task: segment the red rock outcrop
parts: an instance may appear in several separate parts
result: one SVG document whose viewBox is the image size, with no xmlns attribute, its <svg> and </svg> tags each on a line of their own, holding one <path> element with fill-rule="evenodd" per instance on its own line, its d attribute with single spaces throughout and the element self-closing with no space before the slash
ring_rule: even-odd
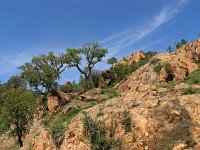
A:
<svg viewBox="0 0 200 150">
<path fill-rule="evenodd" d="M 145 58 L 145 56 L 144 52 L 136 52 L 134 53 L 130 56 L 126 57 L 119 61 L 116 65 L 130 65 L 139 61 L 140 60 Z"/>
<path fill-rule="evenodd" d="M 55 112 L 56 112 L 57 109 L 60 108 L 60 98 L 59 100 L 58 96 L 55 96 L 50 93 L 48 93 L 47 96 L 47 102 L 49 113 L 51 114 Z"/>
<path fill-rule="evenodd" d="M 173 80 L 184 80 L 188 74 L 198 69 L 198 67 L 197 63 L 199 63 L 200 61 L 200 39 L 196 41 L 195 41 L 184 46 L 177 50 L 177 52 L 162 54 L 158 54 L 152 59 L 159 59 L 162 64 L 166 63 L 170 64 L 173 76 L 174 76 Z M 163 69 L 162 72 L 160 76 L 161 80 L 161 82 L 166 81 L 165 76 L 166 78 L 166 73 L 163 72 Z"/>
<path fill-rule="evenodd" d="M 125 150 L 129 149 L 134 150 L 159 150 L 172 149 L 176 150 L 181 149 L 194 149 L 198 150 L 198 145 L 195 143 L 200 143 L 200 128 L 198 127 L 200 124 L 200 94 L 185 95 L 181 95 L 182 91 L 186 86 L 182 84 L 178 85 L 174 88 L 162 88 L 158 86 L 161 77 L 154 72 L 154 65 L 148 63 L 140 68 L 129 76 L 127 79 L 119 83 L 116 87 L 121 97 L 111 99 L 106 102 L 85 110 L 90 117 L 94 119 L 100 120 L 103 122 L 106 129 L 108 139 L 111 135 L 116 140 L 120 142 L 120 149 Z M 196 57 L 198 46 L 194 52 L 191 43 L 178 50 L 177 53 L 165 54 L 160 54 L 154 57 L 159 58 L 162 63 L 170 63 L 173 69 L 174 80 L 184 79 L 187 73 L 190 73 L 198 68 L 196 62 L 199 62 L 199 57 Z M 65 138 L 62 146 L 62 149 L 66 148 L 74 150 L 81 145 L 85 145 L 81 148 L 84 150 L 92 149 L 89 141 L 84 141 L 84 132 L 82 120 L 83 120 L 83 115 L 79 113 L 73 120 L 65 134 Z M 131 119 L 131 131 L 127 132 L 125 131 L 125 127 L 122 123 L 122 119 L 128 115 Z M 188 54 L 192 54 L 187 59 L 182 51 L 187 49 L 188 47 L 193 53 L 186 51 Z M 101 116 L 97 116 L 97 114 L 101 110 L 104 114 Z M 199 41 L 193 43 L 193 46 L 198 45 Z"/>
<path fill-rule="evenodd" d="M 24 142 L 25 140 L 24 145 L 20 150 L 57 150 L 57 149 L 54 143 L 53 142 L 51 135 L 48 131 L 44 129 L 44 128 L 40 123 L 39 121 L 35 120 L 33 125 L 30 130 L 29 134 L 26 135 L 24 140 Z"/>
<path fill-rule="evenodd" d="M 186 84 L 179 84 L 172 88 L 160 88 L 160 76 L 154 70 L 154 64 L 148 63 L 141 67 L 130 75 L 127 79 L 120 82 L 116 87 L 121 96 L 111 99 L 110 99 L 105 102 L 84 110 L 91 118 L 102 121 L 106 130 L 106 134 L 107 138 L 113 138 L 120 143 L 120 150 L 164 150 L 169 149 L 180 150 L 178 149 L 198 150 L 200 141 L 200 94 L 182 95 L 181 92 L 189 86 Z M 172 68 L 174 80 L 180 80 L 185 79 L 186 75 L 197 69 L 197 64 L 200 59 L 199 55 L 200 45 L 199 46 L 200 41 L 198 40 L 183 47 L 175 53 L 165 54 L 159 54 L 153 57 L 159 59 L 160 63 L 169 63 Z M 90 150 L 92 149 L 90 141 L 85 135 L 83 123 L 84 114 L 80 113 L 75 117 L 73 118 L 66 131 L 63 142 L 58 149 L 63 150 Z M 45 131 L 44 134 L 39 134 L 40 143 L 37 139 L 33 140 L 33 145 L 40 150 L 40 148 L 46 149 L 45 148 L 54 149 L 55 147 L 51 139 Z M 126 128 L 121 121 L 128 115 L 131 119 L 131 124 L 130 131 L 126 131 Z M 163 67 L 162 75 L 164 83 L 167 78 L 167 71 Z M 96 93 L 88 98 L 92 99 L 101 92 L 96 89 Z M 102 113 L 101 117 L 96 114 L 101 111 Z M 193 88 L 200 88 L 197 85 Z M 44 145 L 49 145 L 44 148 Z"/>
</svg>

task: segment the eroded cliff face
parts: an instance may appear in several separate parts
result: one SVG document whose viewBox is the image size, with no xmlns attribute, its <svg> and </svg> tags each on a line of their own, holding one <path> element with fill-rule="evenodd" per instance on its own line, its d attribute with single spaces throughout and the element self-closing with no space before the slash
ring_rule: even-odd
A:
<svg viewBox="0 0 200 150">
<path fill-rule="evenodd" d="M 200 150 L 200 94 L 182 95 L 183 90 L 191 86 L 181 83 L 172 88 L 164 88 L 159 85 L 166 82 L 167 72 L 163 67 L 159 75 L 153 70 L 156 64 L 148 63 L 134 72 L 125 80 L 116 85 L 117 90 L 121 96 L 110 99 L 85 110 L 84 110 L 92 119 L 102 121 L 106 131 L 107 138 L 114 138 L 119 144 L 118 149 L 123 150 L 162 150 L 172 149 L 174 150 L 193 149 Z M 86 137 L 83 122 L 84 115 L 81 112 L 74 117 L 66 130 L 63 142 L 58 149 L 52 141 L 51 135 L 43 126 L 36 123 L 31 130 L 31 132 L 25 138 L 26 143 L 22 149 L 25 150 L 31 149 L 36 150 L 43 150 L 47 149 L 58 150 L 91 150 L 92 146 L 88 137 Z M 177 52 L 168 54 L 158 54 L 153 59 L 157 59 L 159 63 L 170 63 L 174 81 L 185 79 L 187 75 L 196 70 L 200 61 L 200 39 L 179 49 Z M 131 125 L 130 130 L 127 131 L 125 126 L 122 121 L 128 115 L 131 119 Z M 200 89 L 200 88 L 197 84 L 192 88 Z M 103 115 L 96 115 L 101 111 Z M 35 131 L 39 131 L 36 134 Z"/>
</svg>

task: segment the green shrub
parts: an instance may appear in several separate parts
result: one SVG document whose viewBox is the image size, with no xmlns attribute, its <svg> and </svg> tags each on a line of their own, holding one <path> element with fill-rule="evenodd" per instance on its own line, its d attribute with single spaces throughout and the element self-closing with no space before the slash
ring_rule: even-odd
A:
<svg viewBox="0 0 200 150">
<path fill-rule="evenodd" d="M 155 51 L 148 51 L 146 52 L 145 53 L 145 57 L 149 59 L 156 55 L 158 53 Z"/>
<path fill-rule="evenodd" d="M 67 82 L 63 85 L 59 86 L 58 90 L 59 90 L 65 93 L 70 93 L 76 91 L 77 91 L 77 87 L 78 85 L 73 81 L 72 83 L 68 81 L 69 82 Z"/>
<path fill-rule="evenodd" d="M 150 61 L 149 63 L 153 65 L 157 64 L 160 60 L 161 59 L 155 58 L 151 60 Z"/>
<path fill-rule="evenodd" d="M 114 87 L 106 87 L 108 88 L 101 89 L 101 94 L 106 94 L 110 96 L 108 97 L 109 99 L 119 96 L 119 95 L 115 89 Z"/>
<path fill-rule="evenodd" d="M 65 130 L 73 117 L 77 115 L 81 110 L 78 108 L 74 108 L 70 111 L 65 115 L 64 116 L 63 112 L 59 111 L 56 113 L 50 116 L 47 116 L 43 118 L 41 122 L 42 122 L 45 127 L 51 132 L 53 140 L 56 146 L 59 147 L 62 141 L 61 139 L 63 139 Z"/>
<path fill-rule="evenodd" d="M 159 76 L 160 74 L 160 72 L 163 66 L 164 65 L 161 65 L 160 63 L 154 67 L 154 72 L 156 72 Z"/>
<path fill-rule="evenodd" d="M 196 92 L 192 87 L 188 87 L 190 88 L 185 89 L 182 94 L 182 95 L 186 95 L 195 94 Z"/>
<path fill-rule="evenodd" d="M 169 63 L 161 64 L 160 63 L 154 67 L 154 71 L 159 75 L 160 75 L 160 72 L 163 67 L 167 73 L 168 77 L 167 75 L 167 81 L 172 81 L 174 76 L 173 77 L 173 72 L 170 64 Z"/>
<path fill-rule="evenodd" d="M 167 79 L 167 81 L 172 81 L 174 76 L 173 73 L 171 66 L 169 63 L 165 63 L 163 66 L 163 67 L 167 73 L 168 74 Z"/>
<path fill-rule="evenodd" d="M 83 121 L 85 130 L 85 134 L 88 138 L 89 136 L 90 141 L 92 145 L 92 149 L 95 150 L 109 150 L 116 146 L 116 142 L 113 140 L 108 140 L 106 137 L 106 132 L 102 123 L 103 122 L 92 120 L 88 115 L 87 117 L 86 113 Z"/>
<path fill-rule="evenodd" d="M 125 131 L 127 132 L 131 131 L 131 118 L 128 116 L 126 116 L 122 121 L 122 123 L 125 127 Z"/>
<path fill-rule="evenodd" d="M 112 75 L 111 79 L 113 83 L 116 83 L 126 78 L 126 76 L 130 75 L 131 73 L 135 71 L 139 68 L 144 65 L 148 62 L 149 58 L 144 58 L 146 59 L 143 59 L 139 61 L 136 63 L 134 63 L 130 65 L 125 65 L 119 64 L 115 66 L 112 70 L 111 75 Z"/>
<path fill-rule="evenodd" d="M 104 80 L 110 79 L 111 83 L 110 81 L 109 85 L 114 85 L 122 80 L 126 79 L 126 77 L 132 73 L 133 72 L 134 72 L 139 68 L 147 63 L 148 63 L 149 59 L 153 57 L 153 56 L 157 54 L 158 53 L 153 51 L 149 51 L 145 53 L 145 58 L 138 61 L 138 62 L 130 64 L 130 65 L 117 64 L 114 66 L 109 70 L 102 72 L 101 76 L 103 80 Z M 123 61 L 127 61 L 126 58 L 122 58 L 125 60 Z"/>
<path fill-rule="evenodd" d="M 188 75 L 185 81 L 186 83 L 191 84 L 199 84 L 200 86 L 200 69 L 197 70 Z"/>
</svg>

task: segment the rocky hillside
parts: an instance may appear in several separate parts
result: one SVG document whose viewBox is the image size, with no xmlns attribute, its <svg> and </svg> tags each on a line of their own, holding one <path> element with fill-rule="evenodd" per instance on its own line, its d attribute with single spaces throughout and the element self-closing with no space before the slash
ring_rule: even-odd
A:
<svg viewBox="0 0 200 150">
<path fill-rule="evenodd" d="M 199 150 L 200 148 L 200 70 L 198 66 L 200 62 L 200 39 L 184 46 L 173 53 L 158 54 L 152 58 L 149 62 L 138 69 L 121 82 L 115 85 L 118 95 L 111 96 L 98 90 L 93 90 L 102 97 L 106 97 L 99 100 L 95 98 L 97 102 L 85 102 L 85 96 L 80 105 L 77 101 L 76 104 L 80 111 L 73 113 L 70 121 L 66 120 L 61 123 L 66 124 L 67 121 L 67 127 L 63 131 L 62 139 L 56 136 L 57 142 L 55 144 L 55 138 L 49 130 L 43 125 L 44 118 L 35 120 L 30 132 L 24 139 L 25 143 L 21 150 L 27 150 L 31 149 L 38 150 L 88 150 L 93 149 L 99 144 L 98 146 L 107 142 L 107 149 L 132 150 Z M 86 127 L 94 127 L 96 132 L 103 133 L 105 130 L 105 137 L 98 141 L 91 140 L 94 131 Z M 67 108 L 64 115 L 67 115 L 74 106 L 71 100 L 70 104 L 66 104 Z M 101 130 L 98 130 L 100 125 L 98 123 L 90 125 L 87 120 L 101 123 Z M 60 123 L 59 118 L 55 118 L 53 123 Z M 1 145 L 0 150 L 6 148 Z M 104 134 L 97 134 L 103 137 Z M 111 145 L 111 140 L 114 141 Z M 144 56 L 140 56 L 142 59 Z"/>
</svg>

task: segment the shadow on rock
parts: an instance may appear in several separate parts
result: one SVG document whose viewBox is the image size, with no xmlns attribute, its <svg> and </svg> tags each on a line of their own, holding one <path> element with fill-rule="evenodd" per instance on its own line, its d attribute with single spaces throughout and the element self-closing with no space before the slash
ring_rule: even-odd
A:
<svg viewBox="0 0 200 150">
<path fill-rule="evenodd" d="M 158 150 L 171 150 L 178 145 L 182 143 L 188 147 L 193 147 L 195 143 L 191 134 L 190 133 L 189 128 L 192 124 L 191 118 L 190 117 L 188 113 L 183 106 L 180 105 L 178 100 L 174 100 L 154 110 L 150 113 L 150 118 L 154 119 L 156 122 L 156 126 L 157 126 L 153 131 L 155 135 L 154 138 L 154 144 L 153 149 Z"/>
</svg>

